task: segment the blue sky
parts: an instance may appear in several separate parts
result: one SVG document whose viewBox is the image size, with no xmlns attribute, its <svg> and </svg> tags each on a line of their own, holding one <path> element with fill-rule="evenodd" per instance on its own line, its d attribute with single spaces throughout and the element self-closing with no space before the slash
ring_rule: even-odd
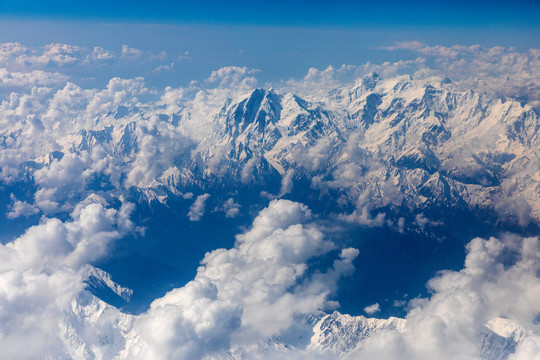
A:
<svg viewBox="0 0 540 360">
<path fill-rule="evenodd" d="M 401 41 L 419 41 L 429 45 L 471 45 L 516 47 L 519 51 L 540 47 L 540 3 L 536 1 L 495 2 L 479 1 L 455 1 L 451 3 L 420 1 L 389 1 L 382 3 L 358 1 L 196 1 L 62 1 L 26 1 L 0 0 L 0 42 L 20 42 L 27 46 L 41 46 L 51 43 L 66 43 L 90 48 L 97 46 L 119 52 L 124 44 L 147 52 L 158 53 L 165 51 L 171 63 L 187 52 L 189 53 L 171 74 L 157 74 L 149 69 L 136 68 L 102 69 L 96 76 L 101 85 L 111 76 L 133 77 L 144 76 L 150 85 L 184 85 L 192 80 L 203 80 L 214 70 L 226 66 L 244 66 L 260 70 L 258 77 L 262 83 L 295 77 L 303 77 L 310 67 L 325 68 L 329 65 L 336 67 L 346 64 L 359 65 L 367 62 L 380 63 L 387 61 L 414 59 L 419 54 L 409 51 L 388 51 L 379 49 Z"/>
<path fill-rule="evenodd" d="M 383 2 L 339 0 L 335 1 L 305 0 L 249 1 L 244 0 L 226 1 L 207 0 L 203 1 L 148 1 L 134 0 L 106 1 L 102 0 L 86 1 L 71 1 L 65 0 L 35 1 L 2 0 L 0 4 L 0 9 L 4 16 L 41 17 L 58 17 L 84 19 L 122 21 L 127 20 L 140 22 L 267 25 L 334 26 L 394 26 L 398 25 L 429 26 L 513 26 L 538 27 L 538 15 L 540 8 L 538 1 L 456 1 L 448 2 L 426 1 L 396 1 L 392 0 Z"/>
</svg>

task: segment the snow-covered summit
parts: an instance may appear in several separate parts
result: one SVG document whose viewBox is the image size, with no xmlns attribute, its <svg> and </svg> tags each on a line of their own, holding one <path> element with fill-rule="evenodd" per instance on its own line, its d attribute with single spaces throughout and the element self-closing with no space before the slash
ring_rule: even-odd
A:
<svg viewBox="0 0 540 360">
<path fill-rule="evenodd" d="M 233 192 L 242 187 L 260 188 L 277 196 L 294 191 L 300 199 L 313 190 L 320 197 L 329 194 L 328 211 L 341 212 L 344 207 L 373 218 L 380 214 L 395 224 L 403 215 L 404 209 L 415 208 L 419 213 L 442 207 L 518 226 L 540 221 L 540 125 L 538 116 L 532 108 L 515 101 L 496 99 L 471 91 L 458 91 L 454 83 L 438 78 L 416 79 L 406 76 L 385 79 L 373 73 L 352 84 L 339 87 L 322 96 L 311 96 L 308 102 L 296 94 L 258 88 L 225 102 L 215 111 L 202 114 L 185 104 L 172 112 L 161 104 L 122 104 L 102 111 L 92 110 L 93 118 L 85 112 L 64 111 L 74 117 L 61 128 L 54 125 L 43 129 L 44 146 L 18 151 L 18 158 L 28 157 L 19 170 L 9 168 L 9 174 L 25 174 L 35 179 L 44 199 L 35 205 L 40 209 L 65 208 L 92 192 L 103 191 L 117 198 L 127 198 L 138 192 L 140 199 L 164 202 L 185 193 L 210 193 L 216 188 L 225 188 Z M 47 189 L 52 183 L 50 171 L 63 169 L 81 185 L 80 191 L 53 192 Z M 7 146 L 16 149 L 24 133 L 18 128 L 1 130 Z M 353 214 L 348 214 L 351 221 L 363 221 Z M 53 205 L 68 201 L 67 206 Z"/>
</svg>

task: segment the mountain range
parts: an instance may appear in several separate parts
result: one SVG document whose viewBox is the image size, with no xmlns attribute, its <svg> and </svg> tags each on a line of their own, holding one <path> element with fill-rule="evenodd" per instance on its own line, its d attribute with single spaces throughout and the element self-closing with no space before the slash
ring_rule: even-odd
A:
<svg viewBox="0 0 540 360">
<path fill-rule="evenodd" d="M 409 75 L 385 79 L 373 72 L 351 84 L 339 87 L 320 97 L 316 91 L 302 96 L 277 90 L 257 88 L 226 101 L 205 118 L 195 117 L 192 105 L 182 104 L 172 111 L 163 102 L 127 103 L 102 111 L 84 110 L 60 125 L 50 126 L 38 118 L 46 142 L 27 151 L 10 181 L 4 183 L 14 197 L 3 200 L 14 215 L 23 214 L 28 222 L 41 215 L 65 217 L 77 212 L 77 207 L 90 203 L 120 209 L 121 203 L 135 203 L 136 234 L 120 243 L 150 263 L 167 261 L 147 250 L 157 244 L 169 258 L 163 268 L 166 272 L 177 263 L 200 261 L 180 254 L 193 243 L 201 242 L 202 254 L 217 248 L 198 232 L 203 226 L 207 238 L 225 238 L 229 247 L 239 246 L 247 223 L 273 199 L 287 199 L 306 204 L 324 234 L 341 247 L 362 245 L 354 231 L 383 230 L 394 248 L 386 260 L 389 264 L 403 246 L 394 239 L 407 237 L 418 240 L 417 249 L 436 249 L 452 263 L 461 266 L 465 255 L 464 244 L 474 236 L 489 236 L 510 231 L 525 236 L 538 234 L 540 223 L 540 121 L 534 109 L 515 100 L 494 98 L 471 91 L 463 91 L 448 78 L 412 79 Z M 188 281 L 190 273 L 176 283 L 157 284 L 149 269 L 145 284 L 138 289 L 131 269 L 114 270 L 114 261 L 95 262 L 84 274 L 86 288 L 63 314 L 60 348 L 49 358 L 97 359 L 128 358 L 141 344 L 135 317 L 144 312 L 152 300 Z M 234 359 L 273 358 L 299 350 L 322 357 L 353 359 L 374 334 L 406 333 L 408 320 L 404 317 L 370 318 L 327 311 L 300 318 L 296 336 L 269 337 L 263 342 L 233 347 L 217 355 Z M 506 360 L 531 333 L 520 324 L 500 314 L 488 322 L 479 337 L 478 357 L 483 360 Z M 14 151 L 26 132 L 22 126 L 5 129 L 0 133 L 3 146 Z M 217 218 L 230 225 L 230 234 L 212 226 L 208 218 Z M 326 269 L 337 262 L 329 256 L 312 265 Z M 158 288 L 143 300 L 136 300 L 144 286 Z M 168 233 L 162 229 L 164 221 L 174 222 L 178 227 Z M 458 255 L 443 252 L 448 243 L 462 251 Z M 420 269 L 423 260 L 420 251 L 413 260 Z M 430 272 L 421 281 L 421 287 L 434 274 Z M 129 308 L 134 300 L 139 309 Z"/>
</svg>

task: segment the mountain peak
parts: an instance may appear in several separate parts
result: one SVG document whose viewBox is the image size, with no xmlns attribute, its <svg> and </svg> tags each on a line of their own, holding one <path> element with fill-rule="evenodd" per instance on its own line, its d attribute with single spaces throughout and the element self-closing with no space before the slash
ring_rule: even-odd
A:
<svg viewBox="0 0 540 360">
<path fill-rule="evenodd" d="M 245 132 L 248 127 L 253 126 L 259 133 L 263 132 L 265 127 L 268 122 L 276 122 L 282 109 L 280 96 L 274 91 L 262 89 L 255 89 L 246 97 L 232 104 L 228 112 L 226 126 L 226 130 L 231 136 L 236 137 L 240 134 Z"/>
<path fill-rule="evenodd" d="M 365 76 L 361 81 L 362 87 L 366 90 L 372 90 L 374 89 L 381 78 L 376 72 L 371 72 Z"/>
</svg>

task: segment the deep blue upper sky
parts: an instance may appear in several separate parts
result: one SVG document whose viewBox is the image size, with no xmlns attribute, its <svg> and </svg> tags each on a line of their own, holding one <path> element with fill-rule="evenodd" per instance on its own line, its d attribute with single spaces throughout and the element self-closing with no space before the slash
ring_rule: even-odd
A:
<svg viewBox="0 0 540 360">
<path fill-rule="evenodd" d="M 373 26 L 392 27 L 397 25 L 420 26 L 459 26 L 471 27 L 482 26 L 539 27 L 540 2 L 536 0 L 498 1 L 412 1 L 408 0 L 366 1 L 336 0 L 332 1 L 312 0 L 276 0 L 270 1 L 238 0 L 228 1 L 206 0 L 199 1 L 135 0 L 82 0 L 78 1 L 66 0 L 0 0 L 0 12 L 4 18 L 17 17 L 66 18 L 77 19 L 168 23 L 239 24 L 257 25 L 334 26 L 356 27 L 361 26 Z"/>
</svg>

